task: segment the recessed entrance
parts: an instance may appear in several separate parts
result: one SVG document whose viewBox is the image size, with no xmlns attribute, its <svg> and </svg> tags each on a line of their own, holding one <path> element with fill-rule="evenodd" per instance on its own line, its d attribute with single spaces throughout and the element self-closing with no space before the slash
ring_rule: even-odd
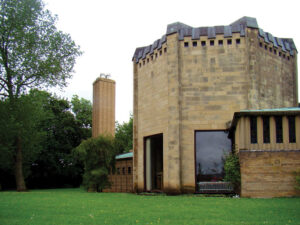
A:
<svg viewBox="0 0 300 225">
<path fill-rule="evenodd" d="M 146 137 L 144 139 L 144 156 L 145 180 L 145 190 L 148 191 L 161 191 L 163 188 L 163 134 L 157 134 L 157 135 Z"/>
</svg>

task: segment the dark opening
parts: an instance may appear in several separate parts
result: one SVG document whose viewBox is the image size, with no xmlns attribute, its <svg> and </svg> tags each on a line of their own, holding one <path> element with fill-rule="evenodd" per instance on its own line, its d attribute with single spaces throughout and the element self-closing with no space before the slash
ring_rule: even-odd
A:
<svg viewBox="0 0 300 225">
<path fill-rule="evenodd" d="M 162 190 L 163 186 L 163 134 L 159 134 L 157 135 L 151 136 L 144 139 L 145 161 L 145 190 L 148 191 Z"/>
<path fill-rule="evenodd" d="M 211 182 L 222 181 L 224 177 L 224 163 L 225 155 L 231 151 L 232 142 L 228 137 L 228 133 L 224 131 L 195 131 L 195 140 L 196 162 L 196 183 L 200 182 L 207 181 Z"/>
<path fill-rule="evenodd" d="M 287 56 L 288 61 L 291 59 L 289 58 L 291 57 Z"/>
<path fill-rule="evenodd" d="M 259 44 L 260 47 L 263 47 L 263 45 L 261 41 Z"/>
<path fill-rule="evenodd" d="M 201 46 L 204 46 L 202 47 L 206 46 L 206 41 L 201 41 Z"/>
<path fill-rule="evenodd" d="M 147 63 L 149 63 L 149 58 L 147 58 Z"/>
<path fill-rule="evenodd" d="M 131 167 L 128 167 L 128 173 L 130 176 L 131 172 Z"/>
<path fill-rule="evenodd" d="M 240 44 L 240 39 L 236 39 L 236 44 Z"/>
<path fill-rule="evenodd" d="M 197 41 L 194 41 L 193 43 L 193 47 L 197 47 Z"/>
<path fill-rule="evenodd" d="M 189 43 L 188 42 L 184 42 L 184 47 L 189 47 Z"/>
<path fill-rule="evenodd" d="M 270 117 L 266 116 L 262 117 L 263 119 L 263 139 L 264 143 L 270 143 Z"/>
<path fill-rule="evenodd" d="M 270 46 L 269 51 L 272 52 L 272 48 Z"/>
<path fill-rule="evenodd" d="M 283 54 L 283 58 L 287 57 L 285 56 L 287 55 Z"/>
<path fill-rule="evenodd" d="M 277 52 L 274 48 L 274 53 L 276 56 Z"/>
<path fill-rule="evenodd" d="M 214 40 L 210 40 L 210 46 L 214 46 Z"/>
<path fill-rule="evenodd" d="M 228 45 L 232 45 L 232 40 L 230 39 L 228 39 L 227 42 Z"/>
<path fill-rule="evenodd" d="M 151 55 L 151 60 L 153 60 L 153 55 Z"/>
<path fill-rule="evenodd" d="M 251 118 L 250 116 L 250 133 L 251 143 L 255 144 L 256 142 L 257 144 L 257 117 L 252 116 Z"/>
<path fill-rule="evenodd" d="M 267 45 L 265 45 L 265 50 L 267 50 Z"/>
<path fill-rule="evenodd" d="M 280 51 L 279 54 L 280 58 L 282 54 Z"/>
<path fill-rule="evenodd" d="M 289 132 L 289 142 L 292 143 L 296 143 L 296 132 L 295 128 L 296 130 L 295 123 L 295 116 L 288 116 L 288 120 Z"/>
<path fill-rule="evenodd" d="M 119 176 L 120 172 L 120 168 L 117 168 L 117 173 Z"/>
<path fill-rule="evenodd" d="M 162 55 L 162 50 L 160 50 L 159 54 Z"/>
<path fill-rule="evenodd" d="M 167 51 L 167 48 L 164 48 L 164 53 L 168 52 Z"/>
<path fill-rule="evenodd" d="M 275 117 L 276 133 L 276 142 L 279 143 L 283 143 L 283 137 L 282 122 L 282 117 L 278 116 Z"/>
<path fill-rule="evenodd" d="M 219 40 L 218 43 L 219 46 L 223 46 L 223 40 Z"/>
<path fill-rule="evenodd" d="M 123 167 L 122 170 L 122 174 L 125 175 L 125 167 Z"/>
</svg>

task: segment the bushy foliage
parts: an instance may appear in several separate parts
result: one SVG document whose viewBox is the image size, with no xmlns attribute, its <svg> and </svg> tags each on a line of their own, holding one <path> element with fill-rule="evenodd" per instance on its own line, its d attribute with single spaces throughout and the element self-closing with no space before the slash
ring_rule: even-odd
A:
<svg viewBox="0 0 300 225">
<path fill-rule="evenodd" d="M 109 185 L 108 176 L 110 169 L 114 165 L 115 150 L 114 137 L 102 135 L 96 138 L 91 138 L 82 142 L 74 151 L 74 156 L 83 162 L 84 166 L 83 185 L 89 192 L 102 191 L 102 189 Z"/>
<path fill-rule="evenodd" d="M 300 190 L 300 170 L 298 170 L 294 172 L 295 180 L 296 182 L 295 189 Z"/>
<path fill-rule="evenodd" d="M 235 153 L 231 153 L 227 155 L 225 159 L 224 169 L 225 173 L 225 177 L 224 180 L 230 182 L 234 185 L 235 190 L 239 190 L 240 188 L 241 179 L 240 170 L 240 166 L 239 159 L 238 155 L 234 154 Z"/>
<path fill-rule="evenodd" d="M 122 124 L 116 123 L 116 130 L 115 135 L 116 149 L 117 153 L 125 153 L 130 151 L 133 147 L 133 117 L 131 114 L 129 121 L 130 122 L 125 122 Z"/>
</svg>

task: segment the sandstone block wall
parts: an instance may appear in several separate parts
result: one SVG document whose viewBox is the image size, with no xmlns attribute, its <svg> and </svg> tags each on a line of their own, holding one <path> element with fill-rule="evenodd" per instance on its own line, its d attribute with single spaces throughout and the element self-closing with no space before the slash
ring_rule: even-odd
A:
<svg viewBox="0 0 300 225">
<path fill-rule="evenodd" d="M 293 172 L 300 169 L 300 150 L 264 151 L 265 150 L 253 151 L 246 151 L 244 150 L 239 152 L 240 163 L 241 167 L 241 197 L 264 197 L 262 198 L 270 197 L 300 196 L 300 190 L 297 191 L 294 186 L 296 185 L 295 178 Z"/>
</svg>

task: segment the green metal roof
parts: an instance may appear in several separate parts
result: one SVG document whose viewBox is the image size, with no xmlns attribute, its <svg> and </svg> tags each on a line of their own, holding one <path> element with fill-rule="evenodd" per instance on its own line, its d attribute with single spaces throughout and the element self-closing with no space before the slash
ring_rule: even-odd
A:
<svg viewBox="0 0 300 225">
<path fill-rule="evenodd" d="M 247 110 L 242 110 L 239 112 L 280 112 L 285 111 L 283 112 L 290 111 L 300 111 L 300 107 L 288 107 L 286 108 L 281 108 L 267 109 L 263 109 Z"/>
<path fill-rule="evenodd" d="M 133 152 L 128 152 L 130 153 L 125 153 L 117 155 L 115 158 L 115 159 L 119 159 L 132 158 L 133 156 Z"/>
</svg>

